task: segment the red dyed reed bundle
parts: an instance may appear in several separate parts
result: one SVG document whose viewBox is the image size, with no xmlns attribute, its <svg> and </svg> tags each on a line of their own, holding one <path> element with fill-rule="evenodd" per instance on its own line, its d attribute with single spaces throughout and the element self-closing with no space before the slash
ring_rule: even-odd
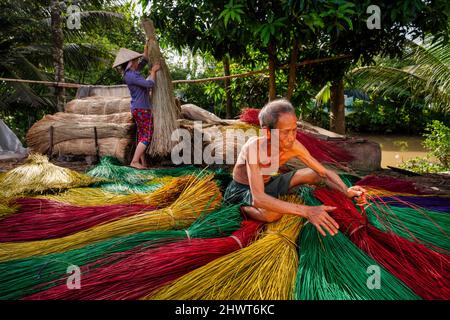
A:
<svg viewBox="0 0 450 320">
<path fill-rule="evenodd" d="M 350 162 L 353 158 L 348 152 L 327 141 L 320 140 L 309 134 L 301 131 L 302 130 L 297 130 L 297 140 L 305 146 L 308 150 L 318 161 L 332 163 L 345 162 Z M 242 111 L 240 116 L 240 120 L 247 123 L 259 126 L 259 121 L 258 117 L 260 110 L 252 108 L 247 108 Z"/>
<path fill-rule="evenodd" d="M 424 192 L 418 189 L 415 184 L 411 181 L 404 180 L 396 178 L 384 176 L 379 176 L 369 175 L 358 181 L 355 185 L 374 187 L 372 188 L 384 189 L 392 192 L 401 193 L 405 193 L 421 195 L 429 194 L 431 193 Z"/>
<path fill-rule="evenodd" d="M 450 299 L 450 256 L 433 251 L 421 244 L 409 241 L 392 233 L 383 232 L 368 224 L 367 218 L 359 213 L 352 202 L 340 192 L 320 188 L 313 193 L 324 204 L 338 208 L 330 213 L 340 226 L 340 230 L 346 234 L 360 248 L 408 286 L 418 295 L 425 299 Z"/>
<path fill-rule="evenodd" d="M 21 207 L 20 211 L 16 214 L 12 215 L 0 220 L 0 242 L 11 242 L 41 240 L 63 237 L 94 226 L 99 224 L 134 215 L 144 211 L 148 211 L 155 210 L 155 207 L 142 204 L 133 204 L 111 205 L 82 207 L 74 206 L 47 199 L 29 198 L 23 198 L 16 201 Z"/>
<path fill-rule="evenodd" d="M 296 138 L 299 142 L 305 146 L 305 147 L 318 161 L 331 163 L 342 162 L 350 162 L 353 158 L 348 152 L 338 147 L 330 142 L 318 139 L 311 135 L 298 129 Z"/>
<path fill-rule="evenodd" d="M 246 108 L 244 109 L 243 109 L 239 117 L 239 119 L 243 122 L 254 125 L 259 127 L 260 125 L 259 119 L 258 118 L 260 111 L 260 109 L 252 108 Z"/>
<path fill-rule="evenodd" d="M 259 228 L 263 224 L 252 220 L 242 221 L 241 228 L 228 237 L 203 239 L 198 238 L 186 240 L 139 252 L 131 251 L 129 256 L 116 263 L 100 268 L 89 274 L 82 276 L 81 289 L 71 290 L 67 288 L 66 284 L 60 285 L 24 298 L 27 300 L 54 299 L 77 300 L 96 300 L 103 299 L 110 300 L 137 299 L 151 292 L 189 272 L 227 254 L 245 247 L 253 241 Z"/>
</svg>

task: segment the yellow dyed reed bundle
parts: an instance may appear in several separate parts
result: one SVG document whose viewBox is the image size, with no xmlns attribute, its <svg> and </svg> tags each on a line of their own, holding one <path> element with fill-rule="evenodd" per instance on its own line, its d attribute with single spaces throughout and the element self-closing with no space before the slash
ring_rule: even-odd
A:
<svg viewBox="0 0 450 320">
<path fill-rule="evenodd" d="M 202 177 L 190 177 L 190 181 L 185 187 L 180 196 L 170 207 L 150 212 L 146 212 L 130 217 L 99 225 L 65 237 L 55 239 L 17 243 L 0 243 L 0 261 L 13 260 L 32 256 L 49 254 L 79 248 L 88 244 L 99 241 L 119 236 L 154 230 L 164 230 L 186 228 L 202 214 L 211 212 L 220 205 L 222 198 L 219 188 L 213 180 L 212 182 L 213 175 L 209 175 Z"/>
<path fill-rule="evenodd" d="M 225 134 L 226 130 L 241 130 L 245 131 L 250 130 L 254 130 L 255 134 L 255 135 L 259 135 L 260 129 L 260 127 L 243 122 L 238 122 L 230 125 L 222 126 L 221 125 L 220 129 L 222 132 L 222 134 Z"/>
<path fill-rule="evenodd" d="M 153 192 L 149 193 L 118 194 L 108 192 L 100 188 L 77 188 L 71 189 L 62 194 L 52 195 L 38 196 L 38 198 L 43 198 L 52 200 L 77 206 L 93 206 L 109 204 L 147 204 L 156 206 L 158 208 L 162 208 L 172 204 L 185 188 L 192 181 L 192 176 L 183 176 L 175 178 L 162 178 L 160 182 L 168 182 Z"/>
<path fill-rule="evenodd" d="M 77 187 L 87 186 L 97 182 L 104 181 L 104 179 L 96 178 L 65 168 L 57 166 L 49 162 L 46 156 L 39 154 L 31 154 L 24 164 L 5 173 L 0 180 L 0 193 L 4 197 L 13 197 L 26 194 L 33 194 L 40 193 L 51 190 L 56 191 Z"/>
<path fill-rule="evenodd" d="M 303 219 L 297 216 L 285 215 L 278 221 L 267 225 L 266 231 L 262 232 L 258 240 L 249 246 L 213 261 L 204 266 L 193 271 L 180 278 L 174 282 L 143 298 L 163 300 L 170 299 L 191 300 L 203 299 L 226 300 L 276 300 L 280 299 L 284 300 L 293 298 L 296 273 L 298 268 L 298 257 L 296 241 L 303 223 Z M 292 202 L 301 202 L 298 198 L 290 196 L 286 200 Z"/>
</svg>

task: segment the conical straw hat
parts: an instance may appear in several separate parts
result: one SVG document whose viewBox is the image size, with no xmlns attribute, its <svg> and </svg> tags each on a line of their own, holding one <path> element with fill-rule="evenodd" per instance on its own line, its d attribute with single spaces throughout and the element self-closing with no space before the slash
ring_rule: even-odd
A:
<svg viewBox="0 0 450 320">
<path fill-rule="evenodd" d="M 143 55 L 139 53 L 125 48 L 120 48 L 120 49 L 117 55 L 113 64 L 113 68 L 114 68 L 124 63 L 134 59 L 142 56 Z"/>
</svg>

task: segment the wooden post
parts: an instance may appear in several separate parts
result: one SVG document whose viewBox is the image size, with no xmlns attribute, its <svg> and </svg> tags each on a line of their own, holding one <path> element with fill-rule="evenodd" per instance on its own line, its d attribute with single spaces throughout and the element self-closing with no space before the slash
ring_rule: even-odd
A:
<svg viewBox="0 0 450 320">
<path fill-rule="evenodd" d="M 232 100 L 231 91 L 231 85 L 230 78 L 225 78 L 224 82 L 226 95 L 226 118 L 231 119 L 233 116 Z M 230 76 L 230 60 L 228 56 L 229 55 L 225 55 L 223 59 L 224 72 L 224 76 L 226 76 L 226 77 Z"/>
<path fill-rule="evenodd" d="M 297 38 L 294 38 L 293 45 L 291 51 L 291 56 L 290 58 L 289 69 L 288 86 L 286 98 L 289 100 L 291 100 L 293 94 L 295 89 L 296 83 L 296 66 L 298 55 L 298 42 Z"/>
<path fill-rule="evenodd" d="M 95 144 L 96 158 L 97 164 L 100 160 L 99 149 L 98 138 L 97 129 L 95 125 L 94 127 L 94 132 Z"/>
<path fill-rule="evenodd" d="M 269 66 L 269 101 L 275 100 L 276 96 L 276 47 L 274 41 L 270 41 L 268 48 Z"/>
<path fill-rule="evenodd" d="M 344 135 L 346 130 L 345 125 L 345 109 L 344 88 L 344 84 L 342 79 L 333 81 L 331 88 L 331 99 L 330 126 L 330 130 L 339 134 Z"/>
<path fill-rule="evenodd" d="M 48 155 L 49 161 L 52 157 L 53 150 L 54 134 L 54 127 L 52 126 L 50 126 L 49 131 L 49 140 L 50 140 L 49 144 L 49 148 Z"/>
</svg>

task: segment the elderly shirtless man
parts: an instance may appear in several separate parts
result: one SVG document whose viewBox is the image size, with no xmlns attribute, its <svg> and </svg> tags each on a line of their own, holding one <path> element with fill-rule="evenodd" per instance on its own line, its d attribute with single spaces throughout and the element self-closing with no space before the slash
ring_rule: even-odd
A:
<svg viewBox="0 0 450 320">
<path fill-rule="evenodd" d="M 331 188 L 343 192 L 347 197 L 356 199 L 359 204 L 363 204 L 365 190 L 358 186 L 348 188 L 336 173 L 323 167 L 296 138 L 297 126 L 297 121 L 294 109 L 290 102 L 284 99 L 280 99 L 267 103 L 258 115 L 263 134 L 259 137 L 252 137 L 244 144 L 239 155 L 233 171 L 233 180 L 228 187 L 224 196 L 224 200 L 231 203 L 244 203 L 241 208 L 248 217 L 265 222 L 272 222 L 280 219 L 283 214 L 290 214 L 302 216 L 309 220 L 323 236 L 326 236 L 325 230 L 333 236 L 337 233 L 339 226 L 328 213 L 336 208 L 329 206 L 309 206 L 290 203 L 277 199 L 278 196 L 287 194 L 290 188 L 303 184 L 325 184 Z M 291 159 L 296 157 L 310 168 L 301 169 L 278 175 L 278 169 Z"/>
</svg>

